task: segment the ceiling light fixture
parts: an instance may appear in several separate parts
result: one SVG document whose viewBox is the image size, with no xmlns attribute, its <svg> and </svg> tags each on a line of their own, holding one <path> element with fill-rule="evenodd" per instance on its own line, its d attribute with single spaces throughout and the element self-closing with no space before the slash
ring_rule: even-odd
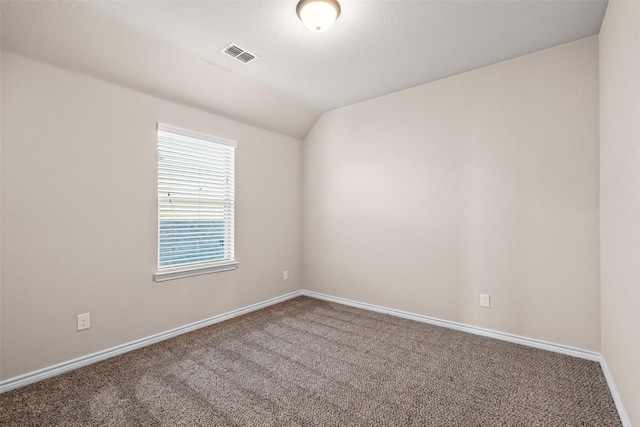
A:
<svg viewBox="0 0 640 427">
<path fill-rule="evenodd" d="M 334 23 L 340 15 L 341 11 L 341 7 L 337 0 L 300 0 L 296 8 L 296 13 L 305 26 L 310 30 L 314 32 L 323 32 L 328 30 Z"/>
</svg>

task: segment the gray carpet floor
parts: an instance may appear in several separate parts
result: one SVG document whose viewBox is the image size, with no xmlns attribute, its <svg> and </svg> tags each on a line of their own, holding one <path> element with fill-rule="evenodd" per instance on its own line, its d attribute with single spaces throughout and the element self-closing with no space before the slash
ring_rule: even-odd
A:
<svg viewBox="0 0 640 427">
<path fill-rule="evenodd" d="M 175 426 L 179 425 L 234 426 L 620 426 L 620 420 L 598 363 L 305 297 L 300 297 L 0 395 L 0 425 L 7 426 Z"/>
</svg>

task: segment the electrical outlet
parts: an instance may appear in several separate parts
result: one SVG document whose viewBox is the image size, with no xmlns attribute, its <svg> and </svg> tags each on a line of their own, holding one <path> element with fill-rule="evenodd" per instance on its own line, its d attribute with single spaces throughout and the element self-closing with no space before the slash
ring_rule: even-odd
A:
<svg viewBox="0 0 640 427">
<path fill-rule="evenodd" d="M 288 271 L 284 270 L 286 271 L 283 271 L 283 280 L 288 280 Z"/>
<path fill-rule="evenodd" d="M 83 313 L 85 314 L 81 314 L 77 315 L 77 329 L 78 331 L 90 328 L 90 313 Z"/>
<path fill-rule="evenodd" d="M 490 308 L 490 296 L 487 294 L 480 294 L 480 305 L 481 307 Z"/>
</svg>

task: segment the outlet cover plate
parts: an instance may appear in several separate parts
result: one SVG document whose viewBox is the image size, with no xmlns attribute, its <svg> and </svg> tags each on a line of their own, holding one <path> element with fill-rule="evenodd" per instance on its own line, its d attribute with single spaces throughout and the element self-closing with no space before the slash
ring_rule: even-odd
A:
<svg viewBox="0 0 640 427">
<path fill-rule="evenodd" d="M 487 294 L 480 294 L 480 305 L 481 307 L 490 308 L 490 296 Z"/>
<path fill-rule="evenodd" d="M 78 331 L 90 328 L 90 313 L 83 313 L 85 314 L 81 314 L 77 315 L 77 329 Z"/>
</svg>

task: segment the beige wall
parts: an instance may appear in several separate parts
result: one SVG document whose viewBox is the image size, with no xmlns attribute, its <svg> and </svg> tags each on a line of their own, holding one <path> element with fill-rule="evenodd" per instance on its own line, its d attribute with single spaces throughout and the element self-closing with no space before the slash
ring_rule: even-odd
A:
<svg viewBox="0 0 640 427">
<path fill-rule="evenodd" d="M 314 291 L 576 347 L 598 351 L 600 342 L 598 170 L 598 39 L 593 37 L 324 114 L 305 138 L 303 152 L 303 284 Z M 479 293 L 491 294 L 491 309 L 479 308 Z"/>
<path fill-rule="evenodd" d="M 633 425 L 640 426 L 640 301 L 640 2 L 609 1 L 607 10 L 599 38 L 600 46 L 600 117 L 601 229 L 602 335 L 601 352 L 610 370 L 626 410 Z"/>
<path fill-rule="evenodd" d="M 2 52 L 2 171 L 1 360 L 1 379 L 5 379 L 128 342 L 300 289 L 300 236 L 301 146 L 300 140 L 252 127 L 86 76 L 46 65 L 8 52 Z M 237 140 L 236 183 L 236 251 L 239 270 L 159 283 L 151 280 L 156 264 L 157 236 L 156 190 L 157 158 L 155 125 L 157 121 Z M 91 329 L 76 332 L 76 314 L 91 312 Z M 289 281 L 281 281 L 284 269 L 289 270 Z"/>
</svg>

